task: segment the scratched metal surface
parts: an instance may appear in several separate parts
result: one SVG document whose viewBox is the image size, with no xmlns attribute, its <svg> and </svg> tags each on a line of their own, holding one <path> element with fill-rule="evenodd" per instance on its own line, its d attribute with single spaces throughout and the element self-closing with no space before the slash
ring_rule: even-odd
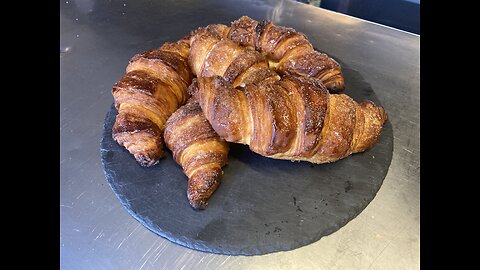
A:
<svg viewBox="0 0 480 270">
<path fill-rule="evenodd" d="M 295 2 L 285 1 L 101 1 L 88 0 L 77 1 L 68 0 L 60 2 L 60 174 L 60 269 L 378 269 L 419 269 L 419 156 L 419 90 L 419 36 Z M 358 72 L 369 83 L 388 112 L 394 135 L 394 149 L 392 162 L 383 184 L 375 198 L 360 215 L 336 232 L 310 245 L 290 251 L 251 257 L 208 254 L 184 248 L 157 236 L 143 227 L 122 207 L 106 182 L 100 159 L 99 147 L 104 117 L 113 101 L 110 91 L 114 82 L 120 78 L 128 61 L 135 53 L 156 47 L 168 40 L 178 39 L 193 28 L 215 22 L 227 23 L 245 14 L 257 19 L 270 19 L 278 24 L 291 26 L 306 34 L 315 47 L 327 52 Z"/>
</svg>

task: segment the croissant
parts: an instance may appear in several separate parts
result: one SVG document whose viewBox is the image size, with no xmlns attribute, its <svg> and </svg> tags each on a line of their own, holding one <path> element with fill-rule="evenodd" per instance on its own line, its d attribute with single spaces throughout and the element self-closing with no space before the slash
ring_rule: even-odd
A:
<svg viewBox="0 0 480 270">
<path fill-rule="evenodd" d="M 172 151 L 174 159 L 183 169 L 189 180 L 187 191 L 187 196 L 192 207 L 202 209 L 206 207 L 209 199 L 220 183 L 223 174 L 222 167 L 227 163 L 228 149 L 228 143 L 215 132 L 206 118 L 196 98 L 197 88 L 196 78 L 188 89 L 192 96 L 186 105 L 179 108 L 168 120 L 165 127 L 164 136 L 167 147 Z M 269 68 L 267 60 L 257 51 L 243 47 L 230 40 L 221 40 L 226 34 L 228 27 L 220 24 L 197 29 L 191 36 L 191 46 L 188 60 L 194 74 L 202 76 L 220 75 L 236 85 L 251 83 L 267 80 L 279 80 L 279 76 Z"/>
<path fill-rule="evenodd" d="M 221 76 L 235 87 L 240 85 L 259 82 L 267 80 L 272 81 L 276 81 L 281 78 L 277 73 L 269 68 L 268 60 L 260 53 L 252 48 L 248 48 L 240 45 L 228 39 L 224 38 L 229 29 L 226 25 L 217 24 L 198 29 L 192 33 L 190 40 L 190 54 L 188 58 L 188 62 L 194 75 L 201 77 Z"/>
<path fill-rule="evenodd" d="M 166 43 L 159 48 L 135 55 L 130 61 L 126 69 L 126 73 L 113 87 L 112 92 L 118 114 L 112 130 L 112 137 L 133 155 L 140 165 L 148 167 L 158 163 L 159 159 L 164 156 L 162 133 L 167 119 L 175 110 L 186 102 L 188 96 L 187 89 L 193 77 L 187 62 L 189 51 L 189 37 L 186 37 L 175 43 Z"/>
<path fill-rule="evenodd" d="M 234 88 L 231 83 L 218 76 L 198 78 L 198 90 L 197 94 L 201 108 L 215 131 L 228 142 L 235 142 L 249 145 L 251 150 L 261 155 L 275 159 L 300 160 L 316 163 L 332 162 L 343 158 L 353 153 L 362 152 L 373 146 L 380 134 L 383 124 L 387 119 L 387 115 L 383 108 L 375 105 L 370 101 L 365 101 L 358 103 L 348 96 L 343 94 L 330 94 L 323 84 L 314 78 L 286 75 L 282 79 L 274 82 L 268 81 L 262 81 L 256 84 L 248 84 L 243 87 Z"/>
<path fill-rule="evenodd" d="M 303 33 L 297 32 L 295 29 L 276 25 L 269 21 L 265 21 L 259 22 L 246 16 L 243 16 L 232 23 L 229 31 L 226 37 L 244 46 L 254 47 L 263 54 L 270 60 L 270 66 L 276 69 L 281 75 L 288 74 L 317 78 L 321 80 L 328 90 L 337 91 L 341 91 L 345 89 L 344 79 L 340 65 L 326 54 L 316 51 Z"/>
<path fill-rule="evenodd" d="M 246 16 L 243 16 L 237 20 L 232 22 L 230 27 L 220 24 L 212 24 L 193 32 L 192 35 L 198 34 L 198 32 L 207 31 L 217 39 L 230 39 L 236 43 L 255 49 L 268 58 L 267 62 L 270 68 L 278 71 L 281 75 L 288 74 L 317 78 L 321 80 L 330 91 L 343 91 L 345 87 L 344 80 L 340 65 L 336 61 L 325 54 L 314 50 L 312 45 L 303 33 L 298 32 L 292 28 L 275 25 L 269 21 L 265 21 L 259 22 Z M 205 58 L 207 52 L 212 49 L 210 42 L 209 46 L 204 46 L 200 53 L 200 58 Z M 201 75 L 200 71 L 202 63 L 198 62 L 192 68 L 197 76 Z M 216 60 L 222 61 L 226 59 L 217 58 Z M 203 40 L 202 43 L 208 42 L 207 40 Z"/>
<path fill-rule="evenodd" d="M 199 209 L 205 208 L 208 204 L 208 200 L 219 185 L 223 174 L 222 167 L 227 163 L 229 147 L 227 142 L 219 137 L 213 129 L 204 115 L 196 99 L 192 97 L 169 118 L 165 126 L 164 136 L 166 145 L 173 152 L 173 157 L 178 164 L 182 166 L 184 172 L 188 178 L 187 197 L 192 207 Z"/>
</svg>

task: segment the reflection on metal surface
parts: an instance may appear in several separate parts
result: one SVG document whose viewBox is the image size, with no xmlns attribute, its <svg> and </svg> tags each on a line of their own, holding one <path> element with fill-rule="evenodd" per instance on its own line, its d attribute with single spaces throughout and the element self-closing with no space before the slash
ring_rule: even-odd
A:
<svg viewBox="0 0 480 270">
<path fill-rule="evenodd" d="M 71 47 L 66 47 L 62 48 L 61 46 L 60 51 L 60 53 L 68 53 L 66 52 L 70 51 Z"/>
<path fill-rule="evenodd" d="M 344 25 L 348 25 L 353 26 L 358 25 L 364 23 L 364 22 L 353 17 L 347 15 L 339 14 L 335 14 L 335 20 Z"/>
<path fill-rule="evenodd" d="M 67 53 L 70 51 L 71 47 L 63 47 L 65 48 L 60 47 L 60 59 L 62 59 L 66 54 Z"/>
<path fill-rule="evenodd" d="M 280 15 L 283 13 L 284 5 L 285 0 L 279 0 L 281 1 L 276 1 L 276 5 L 273 7 L 272 11 L 268 14 L 267 15 L 267 19 L 272 21 L 274 22 L 278 22 L 280 19 Z"/>
<path fill-rule="evenodd" d="M 84 14 L 87 14 L 92 12 L 94 8 L 95 4 L 95 1 L 93 0 L 75 0 L 77 1 L 73 1 L 78 10 L 79 11 Z"/>
</svg>

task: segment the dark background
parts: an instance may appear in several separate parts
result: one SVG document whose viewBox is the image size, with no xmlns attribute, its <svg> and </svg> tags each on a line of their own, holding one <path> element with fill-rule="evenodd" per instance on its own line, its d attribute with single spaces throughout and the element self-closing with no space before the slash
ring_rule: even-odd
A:
<svg viewBox="0 0 480 270">
<path fill-rule="evenodd" d="M 374 22 L 406 31 L 417 34 L 420 34 L 420 0 L 297 0 L 297 1 L 320 7 L 326 9 L 345 14 L 366 20 Z"/>
</svg>

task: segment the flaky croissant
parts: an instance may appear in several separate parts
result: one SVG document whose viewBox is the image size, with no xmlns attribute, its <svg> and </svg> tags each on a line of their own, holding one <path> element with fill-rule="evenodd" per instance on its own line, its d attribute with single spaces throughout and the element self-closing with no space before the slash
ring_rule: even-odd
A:
<svg viewBox="0 0 480 270">
<path fill-rule="evenodd" d="M 197 90 L 196 78 L 189 88 L 189 93 L 193 96 L 188 103 L 177 110 L 167 121 L 164 136 L 167 147 L 172 150 L 174 158 L 182 168 L 189 179 L 187 196 L 192 207 L 199 209 L 206 208 L 208 200 L 220 183 L 223 174 L 222 167 L 227 163 L 228 143 L 219 137 L 205 117 L 195 97 Z M 189 62 L 195 75 L 204 76 L 219 75 L 236 85 L 259 82 L 269 80 L 279 80 L 279 76 L 269 68 L 267 60 L 257 51 L 243 47 L 230 40 L 221 39 L 228 27 L 221 25 L 210 25 L 204 28 L 197 29 L 191 37 L 191 46 L 189 58 Z"/>
<path fill-rule="evenodd" d="M 387 116 L 383 108 L 375 106 L 372 102 L 364 101 L 359 104 L 346 95 L 330 95 L 319 79 L 291 75 L 287 75 L 282 78 L 268 67 L 268 60 L 257 51 L 237 44 L 223 37 L 229 28 L 223 25 L 210 25 L 193 32 L 190 41 L 190 50 L 189 63 L 194 74 L 198 75 L 199 102 L 206 117 L 216 132 L 227 141 L 248 144 L 253 151 L 265 156 L 279 159 L 302 160 L 318 163 L 332 162 L 354 153 L 364 151 L 375 144 Z"/>
<path fill-rule="evenodd" d="M 220 24 L 213 24 L 206 27 L 208 31 L 219 39 L 229 39 L 241 45 L 255 49 L 267 57 L 270 68 L 275 69 L 282 75 L 287 74 L 297 75 L 305 77 L 312 77 L 320 79 L 329 90 L 336 91 L 341 91 L 345 89 L 344 79 L 340 65 L 326 54 L 315 51 L 312 45 L 303 33 L 298 32 L 292 28 L 275 25 L 269 21 L 265 21 L 259 22 L 246 16 L 243 16 L 237 20 L 232 22 L 231 27 Z M 228 59 L 214 59 L 219 61 L 228 60 L 237 57 L 237 55 L 230 55 Z M 200 68 L 200 63 L 196 63 L 193 69 L 199 72 Z M 207 46 L 202 48 L 208 52 L 212 47 Z M 201 73 L 196 73 L 199 77 Z"/>
<path fill-rule="evenodd" d="M 178 164 L 182 166 L 184 172 L 188 178 L 187 197 L 192 207 L 199 209 L 205 208 L 208 204 L 208 200 L 219 185 L 223 174 L 222 167 L 227 163 L 229 146 L 227 142 L 220 138 L 212 128 L 208 121 L 205 117 L 196 99 L 191 97 L 187 103 L 178 109 L 168 120 L 165 126 L 164 137 L 166 145 L 173 152 L 173 157 Z"/>
<path fill-rule="evenodd" d="M 387 115 L 383 108 L 375 105 L 369 101 L 357 103 L 351 98 L 343 94 L 330 94 L 323 84 L 316 79 L 287 75 L 275 82 L 267 81 L 235 88 L 227 81 L 219 76 L 198 78 L 198 97 L 201 108 L 215 131 L 226 141 L 247 144 L 252 151 L 264 156 L 278 159 L 301 160 L 316 163 L 323 163 L 336 161 L 353 153 L 361 152 L 373 146 L 379 136 Z"/>
<path fill-rule="evenodd" d="M 345 89 L 344 79 L 340 65 L 326 54 L 316 51 L 303 33 L 297 32 L 295 29 L 276 25 L 269 21 L 265 21 L 259 22 L 246 16 L 243 16 L 232 23 L 227 36 L 230 39 L 244 46 L 253 46 L 270 60 L 270 66 L 275 68 L 281 75 L 286 74 L 299 75 L 305 77 L 313 77 L 321 80 L 328 90 L 341 91 Z"/>
<path fill-rule="evenodd" d="M 165 123 L 170 115 L 179 107 L 185 103 L 188 97 L 187 88 L 193 77 L 187 62 L 189 51 L 189 39 L 185 38 L 175 43 L 166 43 L 159 48 L 135 55 L 130 61 L 126 69 L 126 74 L 113 87 L 112 92 L 118 112 L 112 131 L 113 138 L 128 150 L 142 166 L 151 166 L 157 163 L 164 154 L 162 135 Z"/>
<path fill-rule="evenodd" d="M 268 80 L 275 81 L 280 79 L 280 76 L 274 71 L 269 68 L 268 60 L 260 53 L 252 48 L 248 48 L 240 45 L 228 39 L 223 38 L 228 32 L 229 28 L 225 25 L 217 24 L 198 29 L 192 33 L 190 40 L 190 54 L 188 60 L 189 64 L 194 75 L 201 77 L 221 76 L 236 87 L 236 86 Z"/>
</svg>

